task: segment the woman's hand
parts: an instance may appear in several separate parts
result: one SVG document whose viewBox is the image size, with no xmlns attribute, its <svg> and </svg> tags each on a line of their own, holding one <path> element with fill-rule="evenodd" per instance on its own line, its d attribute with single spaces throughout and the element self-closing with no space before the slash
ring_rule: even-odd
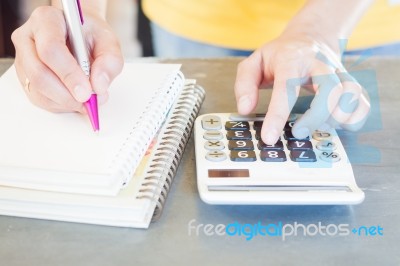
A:
<svg viewBox="0 0 400 266">
<path fill-rule="evenodd" d="M 359 83 L 348 74 L 341 63 L 337 54 L 326 45 L 298 36 L 285 36 L 269 43 L 257 50 L 249 57 L 239 64 L 238 69 L 235 90 L 237 101 L 237 107 L 240 114 L 247 114 L 253 111 L 258 101 L 258 90 L 261 85 L 273 84 L 273 92 L 261 133 L 263 141 L 268 144 L 275 144 L 278 139 L 299 94 L 300 86 L 304 86 L 315 92 L 315 96 L 308 111 L 294 124 L 292 132 L 296 138 L 305 138 L 315 130 L 338 126 L 350 130 L 357 130 L 362 127 L 368 115 L 370 107 L 368 100 L 365 96 Z"/>
<path fill-rule="evenodd" d="M 93 91 L 97 93 L 100 105 L 108 99 L 108 88 L 113 79 L 122 71 L 123 61 L 119 44 L 110 27 L 100 15 L 90 10 L 83 10 L 85 18 L 85 23 L 83 27 L 91 59 L 91 74 L 89 79 L 84 73 L 71 53 L 67 39 L 67 29 L 62 10 L 54 7 L 46 6 L 37 8 L 31 15 L 28 21 L 13 33 L 12 40 L 16 49 L 15 65 L 20 82 L 25 87 L 25 91 L 31 102 L 40 107 L 53 112 L 68 112 L 72 111 L 85 112 L 82 103 L 88 100 Z"/>
<path fill-rule="evenodd" d="M 350 3 L 351 7 L 345 11 L 337 6 L 349 4 L 343 0 L 337 1 L 318 1 L 311 0 L 289 24 L 287 28 L 280 37 L 264 45 L 239 64 L 235 86 L 235 90 L 238 112 L 243 115 L 248 114 L 254 110 L 258 101 L 258 89 L 264 85 L 273 85 L 272 97 L 264 121 L 261 133 L 262 140 L 267 144 L 275 144 L 279 137 L 299 94 L 300 87 L 304 86 L 315 92 L 315 96 L 308 111 L 293 126 L 292 133 L 297 138 L 304 138 L 317 129 L 326 129 L 330 127 L 340 127 L 353 131 L 361 128 L 366 121 L 370 108 L 370 104 L 359 83 L 349 75 L 340 60 L 339 39 L 343 36 L 348 36 L 357 19 L 368 6 L 368 1 L 358 0 Z M 335 20 L 330 20 L 327 14 L 335 16 Z"/>
</svg>

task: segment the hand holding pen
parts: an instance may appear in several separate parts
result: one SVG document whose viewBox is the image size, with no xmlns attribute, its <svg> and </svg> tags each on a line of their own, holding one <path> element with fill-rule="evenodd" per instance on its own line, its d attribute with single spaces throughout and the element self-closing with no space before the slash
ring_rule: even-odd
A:
<svg viewBox="0 0 400 266">
<path fill-rule="evenodd" d="M 90 67 L 91 63 L 89 59 L 88 53 L 88 49 L 86 45 L 85 37 L 82 30 L 82 26 L 84 23 L 84 19 L 79 0 L 62 0 L 64 16 L 67 24 L 68 37 L 72 52 L 75 58 L 85 74 L 89 79 L 90 75 Z M 84 104 L 86 110 L 94 131 L 97 132 L 101 129 L 100 128 L 98 113 L 98 108 L 97 97 L 96 93 L 92 92 L 91 96 Z"/>
<path fill-rule="evenodd" d="M 65 19 L 61 8 L 44 6 L 36 9 L 31 15 L 27 22 L 13 33 L 12 38 L 16 50 L 15 65 L 18 77 L 32 103 L 40 107 L 53 112 L 69 112 L 73 111 L 86 113 L 83 103 L 88 101 L 94 91 L 97 95 L 99 104 L 104 103 L 108 97 L 108 88 L 113 79 L 121 72 L 123 61 L 119 44 L 110 27 L 101 15 L 85 5 L 92 1 L 86 1 L 81 3 L 85 16 L 85 22 L 83 29 L 89 52 L 89 58 L 91 62 L 91 69 L 90 78 L 87 77 L 72 53 L 70 47 Z"/>
</svg>

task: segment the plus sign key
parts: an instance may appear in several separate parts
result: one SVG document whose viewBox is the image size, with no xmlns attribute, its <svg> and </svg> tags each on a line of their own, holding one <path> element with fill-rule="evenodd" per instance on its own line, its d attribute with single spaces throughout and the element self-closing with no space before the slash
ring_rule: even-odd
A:
<svg viewBox="0 0 400 266">
<path fill-rule="evenodd" d="M 203 129 L 208 130 L 220 130 L 222 127 L 221 120 L 218 116 L 212 115 L 207 115 L 202 118 L 201 122 Z"/>
</svg>

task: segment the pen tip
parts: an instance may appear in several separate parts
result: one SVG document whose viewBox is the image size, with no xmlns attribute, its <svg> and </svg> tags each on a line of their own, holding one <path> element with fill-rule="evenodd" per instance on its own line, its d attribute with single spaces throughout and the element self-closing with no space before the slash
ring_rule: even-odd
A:
<svg viewBox="0 0 400 266">
<path fill-rule="evenodd" d="M 98 111 L 97 100 L 97 96 L 96 94 L 92 94 L 90 98 L 84 105 L 88 114 L 92 127 L 94 131 L 99 131 L 99 124 Z"/>
</svg>

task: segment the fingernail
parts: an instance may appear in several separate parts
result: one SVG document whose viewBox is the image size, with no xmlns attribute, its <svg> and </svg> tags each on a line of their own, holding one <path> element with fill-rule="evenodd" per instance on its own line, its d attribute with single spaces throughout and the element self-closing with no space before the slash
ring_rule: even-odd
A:
<svg viewBox="0 0 400 266">
<path fill-rule="evenodd" d="M 308 137 L 310 133 L 310 131 L 307 127 L 303 127 L 301 128 L 296 128 L 296 129 L 294 128 L 292 132 L 294 136 L 295 137 L 299 139 L 302 139 Z"/>
<path fill-rule="evenodd" d="M 77 101 L 83 102 L 87 101 L 90 97 L 91 93 L 89 90 L 87 90 L 83 87 L 79 85 L 77 85 L 74 89 L 75 97 Z"/>
<path fill-rule="evenodd" d="M 94 88 L 95 92 L 99 94 L 103 94 L 107 91 L 110 84 L 110 80 L 109 76 L 105 73 L 103 73 L 99 75 L 96 82 L 96 88 Z"/>
<path fill-rule="evenodd" d="M 249 96 L 247 95 L 243 95 L 239 100 L 238 108 L 239 113 L 247 113 L 251 111 L 251 100 Z"/>
<path fill-rule="evenodd" d="M 275 129 L 271 129 L 269 130 L 268 130 L 265 136 L 265 138 L 264 142 L 268 145 L 274 145 L 277 141 L 280 135 L 280 133 Z"/>
</svg>

